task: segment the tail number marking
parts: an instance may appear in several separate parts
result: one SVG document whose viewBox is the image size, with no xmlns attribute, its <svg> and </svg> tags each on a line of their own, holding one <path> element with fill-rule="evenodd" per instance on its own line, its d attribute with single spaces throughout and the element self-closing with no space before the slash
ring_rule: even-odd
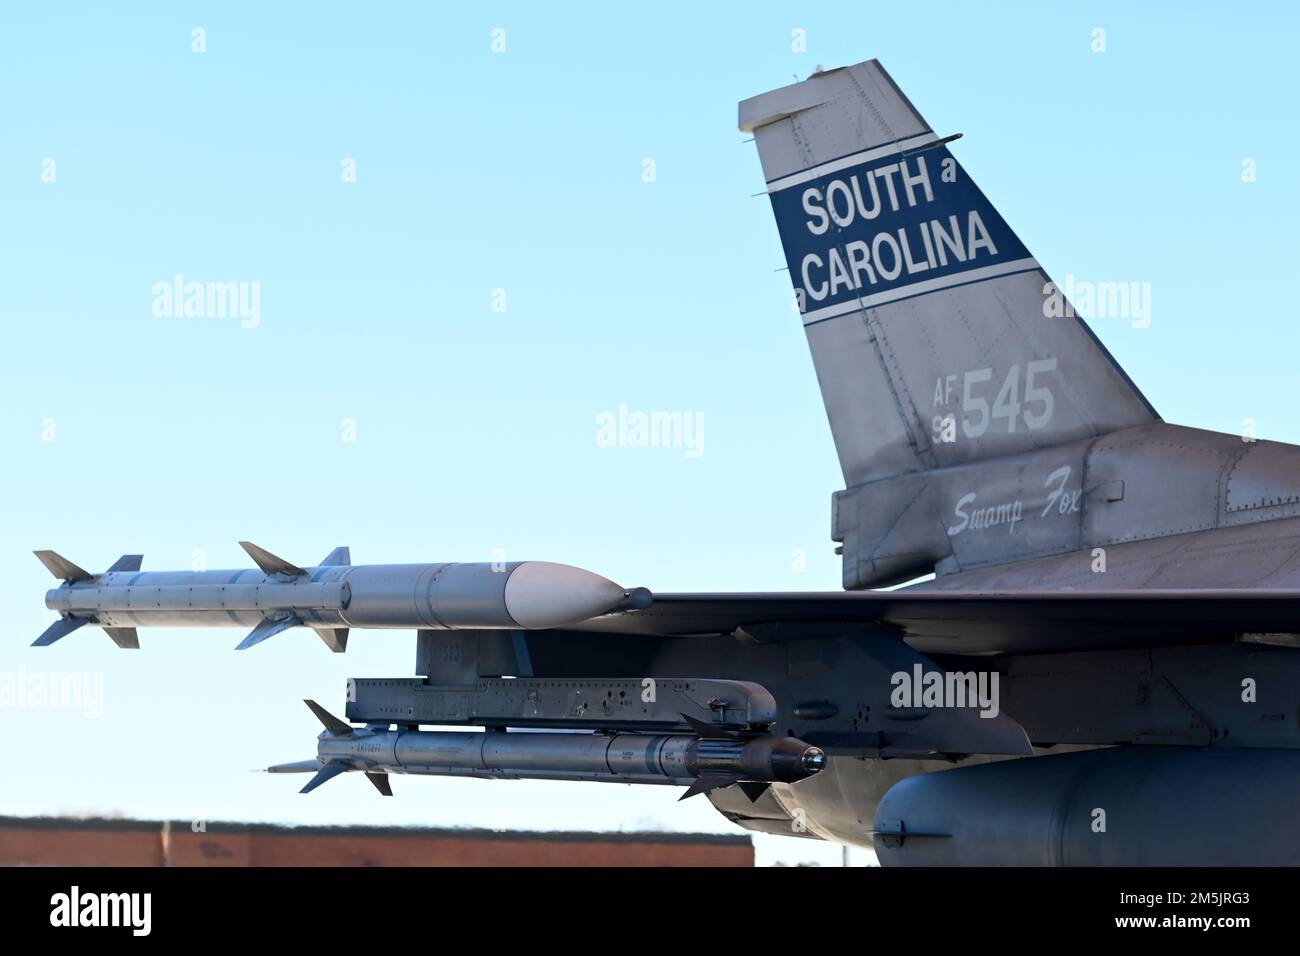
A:
<svg viewBox="0 0 1300 956">
<path fill-rule="evenodd" d="M 934 407 L 944 407 L 955 403 L 958 379 L 961 381 L 962 431 L 967 439 L 978 439 L 987 433 L 991 425 L 1002 423 L 995 430 L 1014 434 L 1021 424 L 1030 431 L 1040 430 L 1048 426 L 1054 414 L 1055 396 L 1051 386 L 1042 382 L 1042 378 L 1057 369 L 1057 358 L 1030 360 L 1024 365 L 1023 387 L 1020 363 L 1013 364 L 997 388 L 991 404 L 987 396 L 993 389 L 985 384 L 994 382 L 994 369 L 985 368 L 937 379 L 934 394 Z"/>
</svg>

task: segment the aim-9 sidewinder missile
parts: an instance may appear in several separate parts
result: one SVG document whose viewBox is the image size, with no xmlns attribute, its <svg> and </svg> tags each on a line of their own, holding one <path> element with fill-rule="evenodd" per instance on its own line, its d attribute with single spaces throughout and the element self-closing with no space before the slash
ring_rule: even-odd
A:
<svg viewBox="0 0 1300 956">
<path fill-rule="evenodd" d="M 392 796 L 389 774 L 484 777 L 498 779 L 541 779 L 677 785 L 688 787 L 681 799 L 737 784 L 761 788 L 772 783 L 794 783 L 819 773 L 827 765 L 824 751 L 797 738 L 766 733 L 722 733 L 696 720 L 685 718 L 693 733 L 602 733 L 481 731 L 434 731 L 373 725 L 355 728 L 311 700 L 306 703 L 325 727 L 318 737 L 317 759 L 277 765 L 266 769 L 272 773 L 315 773 L 300 792 L 308 793 L 334 777 L 350 771 L 362 771 L 383 796 Z"/>
</svg>

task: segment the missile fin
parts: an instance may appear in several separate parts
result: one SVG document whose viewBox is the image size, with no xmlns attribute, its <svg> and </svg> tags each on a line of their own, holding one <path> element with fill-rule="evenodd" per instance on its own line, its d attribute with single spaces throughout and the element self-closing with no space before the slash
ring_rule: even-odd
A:
<svg viewBox="0 0 1300 956">
<path fill-rule="evenodd" d="M 139 649 L 138 630 L 134 627 L 104 627 L 105 632 L 115 643 L 119 648 L 128 649 Z"/>
<path fill-rule="evenodd" d="M 717 726 L 686 714 L 679 714 L 697 736 L 710 739 L 733 738 L 741 736 L 738 732 Z"/>
<path fill-rule="evenodd" d="M 92 579 L 94 576 L 56 552 L 52 550 L 39 550 L 33 552 L 37 557 L 55 577 L 70 582 Z"/>
<path fill-rule="evenodd" d="M 393 793 L 388 773 L 366 771 L 365 774 L 366 778 L 374 785 L 381 795 L 391 797 Z"/>
<path fill-rule="evenodd" d="M 299 792 L 305 795 L 339 774 L 346 772 L 348 768 L 344 764 L 330 763 L 321 768 L 316 774 Z"/>
<path fill-rule="evenodd" d="M 305 570 L 288 562 L 248 541 L 239 541 L 240 544 L 264 573 L 269 575 L 278 574 L 294 577 L 305 575 Z"/>
<path fill-rule="evenodd" d="M 32 646 L 47 646 L 61 639 L 89 622 L 86 618 L 62 618 L 51 625 L 33 642 Z"/>
<path fill-rule="evenodd" d="M 267 773 L 299 773 L 303 772 L 316 773 L 324 766 L 318 759 L 312 759 L 275 765 L 265 769 Z"/>
<path fill-rule="evenodd" d="M 342 653 L 346 651 L 349 632 L 350 628 L 343 627 L 339 628 L 313 628 L 324 642 L 334 653 Z"/>
<path fill-rule="evenodd" d="M 294 615 L 290 614 L 283 617 L 265 618 L 246 636 L 236 649 L 241 650 L 247 649 L 289 628 L 300 625 L 301 621 Z"/>
<path fill-rule="evenodd" d="M 110 567 L 109 567 L 105 573 L 127 572 L 136 572 L 140 570 L 142 565 L 143 556 L 138 554 L 124 554 Z"/>
<path fill-rule="evenodd" d="M 315 715 L 330 732 L 339 735 L 350 735 L 356 731 L 353 727 L 330 713 L 313 700 L 307 699 L 303 701 Z"/>
<path fill-rule="evenodd" d="M 351 566 L 349 546 L 341 546 L 336 548 L 319 563 L 318 567 Z"/>
<path fill-rule="evenodd" d="M 712 775 L 706 774 L 696 779 L 679 799 L 679 802 L 699 794 L 708 793 L 714 790 L 727 787 L 738 782 L 736 777 L 724 775 Z"/>
</svg>

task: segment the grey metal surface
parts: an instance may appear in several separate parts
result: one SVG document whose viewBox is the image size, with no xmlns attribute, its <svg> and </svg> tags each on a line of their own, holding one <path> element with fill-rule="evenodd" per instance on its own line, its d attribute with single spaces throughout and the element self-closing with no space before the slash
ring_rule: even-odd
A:
<svg viewBox="0 0 1300 956">
<path fill-rule="evenodd" d="M 367 723 L 502 726 L 547 726 L 556 728 L 690 730 L 686 716 L 722 729 L 737 730 L 770 726 L 777 718 L 777 704 L 769 691 L 756 682 L 692 678 L 592 679 L 576 678 L 554 679 L 482 677 L 469 684 L 435 684 L 419 678 L 357 679 L 349 683 L 350 696 L 346 708 L 348 720 Z"/>
<path fill-rule="evenodd" d="M 876 854 L 883 865 L 1078 866 L 1232 866 L 1295 865 L 1300 838 L 1300 818 L 1288 809 L 1300 784 L 1300 751 L 1136 747 L 1107 749 L 949 770 L 904 779 L 889 790 L 879 804 L 874 821 Z"/>
<path fill-rule="evenodd" d="M 706 637 L 725 635 L 740 643 L 810 642 L 823 638 L 826 627 L 877 625 L 881 639 L 903 637 L 916 651 L 973 655 L 1233 642 L 1241 632 L 1285 632 L 1296 627 L 1300 609 L 1300 594 L 1285 582 L 1260 588 L 1126 586 L 1107 591 L 1104 576 L 1085 572 L 1102 579 L 1089 588 L 1054 587 L 1045 582 L 1018 588 L 1013 574 L 997 586 L 983 589 L 920 587 L 893 591 L 660 594 L 649 611 L 600 617 L 573 627 L 576 632 L 672 637 Z"/>
<path fill-rule="evenodd" d="M 1008 713 L 1016 714 L 1035 743 L 1166 745 L 1226 748 L 1300 748 L 1300 656 L 1294 646 L 1270 646 L 1250 641 L 1235 644 L 1124 650 L 1108 652 L 1015 655 L 1002 659 L 1001 703 Z"/>
</svg>

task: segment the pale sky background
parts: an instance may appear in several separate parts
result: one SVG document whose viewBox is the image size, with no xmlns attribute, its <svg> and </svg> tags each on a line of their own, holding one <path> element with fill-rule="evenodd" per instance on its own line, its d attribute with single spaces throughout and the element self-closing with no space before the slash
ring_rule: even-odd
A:
<svg viewBox="0 0 1300 956">
<path fill-rule="evenodd" d="M 952 151 L 1053 277 L 1151 283 L 1152 326 L 1098 319 L 1097 333 L 1166 420 L 1236 433 L 1252 417 L 1262 437 L 1300 442 L 1294 407 L 1296 332 L 1289 289 L 1297 255 L 1296 13 L 1280 3 L 1224 4 L 743 4 L 570 5 L 355 4 L 141 3 L 126 17 L 49 3 L 0 10 L 0 448 L 0 598 L 10 615 L 0 649 L 0 676 L 83 670 L 103 678 L 102 714 L 10 706 L 0 813 L 587 829 L 734 830 L 701 798 L 678 804 L 672 788 L 399 778 L 391 801 L 354 775 L 300 798 L 301 780 L 247 771 L 312 755 L 317 727 L 301 698 L 341 711 L 345 677 L 409 675 L 415 642 L 408 632 L 354 632 L 348 654 L 333 656 L 305 629 L 236 655 L 237 630 L 143 630 L 140 653 L 121 652 L 90 628 L 47 650 L 27 647 L 53 618 L 41 599 L 53 580 L 29 552 L 51 547 L 96 572 L 125 552 L 143 552 L 146 569 L 188 567 L 199 548 L 212 568 L 247 566 L 240 537 L 305 564 L 346 543 L 357 563 L 535 558 L 567 562 L 652 590 L 838 588 L 828 508 L 841 479 L 767 201 L 755 148 L 735 128 L 737 101 L 827 68 L 878 56 L 938 133 L 965 133 Z M 260 282 L 262 321 L 154 317 L 152 286 L 179 273 L 192 280 Z M 704 452 L 597 447 L 596 417 L 618 407 L 703 414 Z M 838 847 L 758 837 L 760 859 L 839 861 Z M 192 53 L 192 29 L 205 29 L 207 53 Z M 792 30 L 806 30 L 807 53 L 792 52 Z M 492 53 L 492 29 L 505 29 L 506 52 Z M 355 159 L 357 182 L 341 182 L 343 160 Z M 491 311 L 493 289 L 506 290 L 506 312 Z M 344 419 L 356 421 L 356 442 L 340 441 Z M 1092 52 L 1094 28 L 1106 30 L 1106 52 Z M 1242 183 L 1245 159 L 1256 161 L 1257 182 Z"/>
</svg>

